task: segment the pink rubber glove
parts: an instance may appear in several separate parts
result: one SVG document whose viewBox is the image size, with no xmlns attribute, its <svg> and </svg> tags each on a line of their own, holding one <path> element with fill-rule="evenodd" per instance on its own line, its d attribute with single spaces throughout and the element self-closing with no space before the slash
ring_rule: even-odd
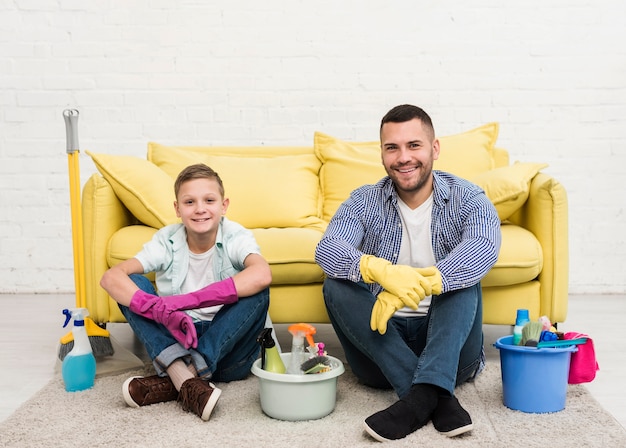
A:
<svg viewBox="0 0 626 448">
<path fill-rule="evenodd" d="M 233 279 L 229 277 L 228 279 L 213 283 L 197 291 L 184 294 L 161 297 L 161 301 L 155 307 L 159 313 L 166 315 L 178 310 L 187 310 L 235 303 L 238 299 L 237 293 Z"/>
<path fill-rule="evenodd" d="M 166 327 L 177 341 L 187 349 L 197 347 L 197 333 L 191 317 L 182 311 L 177 311 L 166 313 L 159 312 L 158 305 L 162 302 L 162 298 L 145 292 L 141 290 L 137 290 L 133 296 L 128 309 L 137 314 L 160 323 Z"/>
</svg>

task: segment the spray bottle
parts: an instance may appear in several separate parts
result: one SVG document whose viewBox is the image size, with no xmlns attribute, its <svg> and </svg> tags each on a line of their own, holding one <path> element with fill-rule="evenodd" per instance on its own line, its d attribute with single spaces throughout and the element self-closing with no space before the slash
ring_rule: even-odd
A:
<svg viewBox="0 0 626 448">
<path fill-rule="evenodd" d="M 303 374 L 301 367 L 302 363 L 308 358 L 305 352 L 304 341 L 306 339 L 310 346 L 315 346 L 313 336 L 316 332 L 316 329 L 312 325 L 303 323 L 289 325 L 288 330 L 293 335 L 291 355 L 289 366 L 286 373 L 293 374 Z"/>
<path fill-rule="evenodd" d="M 66 391 L 70 392 L 86 390 L 93 387 L 96 373 L 96 363 L 88 337 L 86 332 L 84 319 L 89 314 L 86 308 L 76 308 L 72 309 L 66 309 L 62 311 L 66 318 L 63 327 L 65 328 L 68 324 L 70 319 L 74 319 L 72 331 L 74 341 L 74 345 L 71 351 L 64 358 L 62 364 L 62 375 L 65 385 Z"/>
<path fill-rule="evenodd" d="M 261 345 L 261 368 L 267 371 L 281 374 L 285 373 L 286 369 L 281 357 L 276 347 L 275 341 L 272 337 L 272 328 L 264 328 L 257 338 L 257 342 Z"/>
</svg>

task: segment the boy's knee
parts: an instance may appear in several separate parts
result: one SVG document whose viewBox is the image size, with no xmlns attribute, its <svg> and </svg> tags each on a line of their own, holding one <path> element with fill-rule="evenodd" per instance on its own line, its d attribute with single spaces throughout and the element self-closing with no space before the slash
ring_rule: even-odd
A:
<svg viewBox="0 0 626 448">
<path fill-rule="evenodd" d="M 135 284 L 138 288 L 147 293 L 156 295 L 156 291 L 152 283 L 145 275 L 139 274 L 130 274 L 129 277 Z"/>
</svg>

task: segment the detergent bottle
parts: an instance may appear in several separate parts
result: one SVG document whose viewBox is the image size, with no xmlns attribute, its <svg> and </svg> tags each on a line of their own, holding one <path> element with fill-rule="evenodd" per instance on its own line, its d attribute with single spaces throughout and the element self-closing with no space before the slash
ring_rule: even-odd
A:
<svg viewBox="0 0 626 448">
<path fill-rule="evenodd" d="M 281 357 L 276 347 L 275 341 L 272 337 L 272 328 L 264 328 L 257 338 L 257 342 L 261 345 L 261 368 L 267 371 L 281 374 L 285 373 L 286 369 Z"/>
<path fill-rule="evenodd" d="M 287 372 L 289 374 L 304 374 L 301 368 L 302 363 L 307 359 L 304 342 L 306 337 L 306 339 L 310 346 L 315 346 L 312 335 L 316 333 L 316 329 L 312 325 L 304 323 L 297 323 L 289 326 L 288 331 L 293 335 L 291 355 L 289 365 Z"/>
<path fill-rule="evenodd" d="M 529 311 L 526 309 L 517 309 L 516 321 L 513 330 L 513 345 L 520 345 L 522 337 L 522 331 L 525 324 L 529 322 Z"/>
<path fill-rule="evenodd" d="M 84 319 L 89 314 L 86 308 L 75 308 L 73 309 L 66 309 L 62 311 L 66 318 L 63 328 L 68 325 L 70 319 L 73 319 L 73 326 L 72 331 L 74 342 L 73 348 L 64 358 L 62 364 L 62 375 L 65 385 L 66 391 L 71 392 L 86 390 L 93 387 L 96 373 L 96 363 L 88 337 L 86 332 Z"/>
</svg>

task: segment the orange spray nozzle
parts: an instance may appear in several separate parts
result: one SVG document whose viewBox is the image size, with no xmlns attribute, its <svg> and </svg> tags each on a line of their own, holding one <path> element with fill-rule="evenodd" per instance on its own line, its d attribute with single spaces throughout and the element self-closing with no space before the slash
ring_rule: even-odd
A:
<svg viewBox="0 0 626 448">
<path fill-rule="evenodd" d="M 289 326 L 288 331 L 294 336 L 304 336 L 311 347 L 315 347 L 313 336 L 316 332 L 316 328 L 310 324 L 304 323 L 297 323 Z"/>
</svg>

